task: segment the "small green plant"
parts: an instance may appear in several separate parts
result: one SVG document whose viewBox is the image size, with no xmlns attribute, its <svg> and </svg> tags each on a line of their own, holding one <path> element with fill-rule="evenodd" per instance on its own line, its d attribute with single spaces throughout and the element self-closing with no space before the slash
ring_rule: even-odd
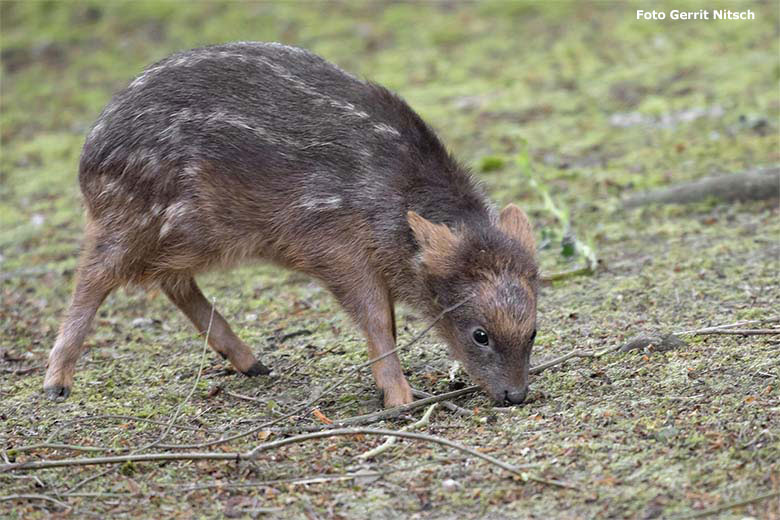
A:
<svg viewBox="0 0 780 520">
<path fill-rule="evenodd" d="M 491 172 L 499 170 L 505 167 L 507 161 L 504 157 L 498 156 L 485 156 L 480 159 L 478 167 L 481 172 Z"/>
<path fill-rule="evenodd" d="M 542 229 L 542 241 L 539 248 L 549 247 L 556 242 L 560 244 L 561 257 L 570 262 L 580 258 L 584 260 L 584 266 L 579 269 L 565 273 L 566 276 L 576 274 L 592 274 L 597 267 L 598 259 L 591 240 L 587 243 L 579 239 L 575 233 L 572 225 L 569 208 L 560 205 L 552 198 L 547 187 L 540 178 L 534 175 L 532 161 L 529 154 L 527 144 L 524 143 L 523 148 L 516 158 L 515 163 L 522 174 L 526 176 L 532 189 L 537 192 L 542 199 L 545 210 L 551 214 L 557 222 L 558 227 Z M 549 276 L 552 280 L 562 276 L 554 274 Z"/>
</svg>

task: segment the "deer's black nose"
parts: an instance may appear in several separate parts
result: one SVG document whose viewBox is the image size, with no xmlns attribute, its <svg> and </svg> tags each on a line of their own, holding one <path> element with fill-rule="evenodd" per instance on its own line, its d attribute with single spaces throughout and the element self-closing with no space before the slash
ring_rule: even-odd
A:
<svg viewBox="0 0 780 520">
<path fill-rule="evenodd" d="M 519 391 L 505 391 L 505 401 L 510 404 L 521 404 L 525 400 L 527 393 L 527 387 Z"/>
</svg>

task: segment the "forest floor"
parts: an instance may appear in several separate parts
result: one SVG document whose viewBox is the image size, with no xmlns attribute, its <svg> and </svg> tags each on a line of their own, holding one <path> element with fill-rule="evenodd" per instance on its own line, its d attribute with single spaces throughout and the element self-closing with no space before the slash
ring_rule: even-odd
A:
<svg viewBox="0 0 780 520">
<path fill-rule="evenodd" d="M 193 395 L 187 400 L 200 368 L 203 340 L 164 296 L 129 290 L 111 294 L 99 312 L 69 400 L 61 403 L 46 401 L 41 390 L 45 364 L 72 287 L 83 222 L 76 168 L 85 133 L 109 98 L 147 65 L 176 50 L 224 41 L 274 40 L 306 47 L 350 70 L 396 90 L 429 121 L 460 160 L 472 167 L 499 206 L 513 201 L 527 210 L 538 234 L 542 271 L 564 271 L 583 261 L 561 255 L 561 226 L 540 194 L 545 190 L 569 216 L 574 234 L 596 252 L 601 264 L 593 275 L 567 278 L 541 287 L 534 365 L 576 349 L 596 350 L 619 345 L 637 334 L 678 332 L 740 321 L 775 318 L 780 311 L 780 213 L 776 201 L 725 204 L 710 200 L 688 205 L 620 209 L 622 197 L 714 174 L 732 173 L 779 164 L 778 15 L 772 2 L 743 4 L 757 13 L 756 20 L 708 22 L 637 21 L 631 5 L 594 3 L 324 3 L 3 2 L 0 6 L 2 66 L 0 116 L 0 463 L 125 454 L 160 438 L 179 406 L 179 418 L 161 444 L 194 444 L 249 430 L 292 410 L 367 359 L 364 339 L 324 289 L 302 276 L 262 264 L 202 276 L 201 286 L 238 333 L 275 372 L 275 377 L 244 378 L 209 350 Z M 722 518 L 780 518 L 780 336 L 680 335 L 686 346 L 670 351 L 613 352 L 596 359 L 573 359 L 533 377 L 528 403 L 497 409 L 481 391 L 455 400 L 468 416 L 437 407 L 421 432 L 462 443 L 542 478 L 566 482 L 577 491 L 521 479 L 491 464 L 433 443 L 404 440 L 372 460 L 357 457 L 384 440 L 367 435 L 312 440 L 264 452 L 253 462 L 197 461 L 142 462 L 0 473 L 0 517 L 47 518 L 53 514 L 83 518 L 275 517 L 293 518 L 671 518 L 710 512 Z M 369 369 L 364 369 L 325 395 L 317 405 L 320 413 L 301 413 L 274 426 L 293 431 L 382 409 Z M 445 345 L 431 334 L 400 353 L 410 384 L 435 395 L 471 383 L 462 371 L 452 379 Z M 255 434 L 200 451 L 237 452 L 288 434 L 265 427 Z M 411 310 L 399 309 L 399 342 L 404 344 L 427 325 Z M 370 425 L 396 430 L 420 418 L 422 407 L 409 416 Z M 43 442 L 92 447 L 91 451 L 49 447 L 23 449 Z M 742 507 L 733 503 L 775 493 Z M 178 451 L 157 446 L 147 452 Z"/>
</svg>

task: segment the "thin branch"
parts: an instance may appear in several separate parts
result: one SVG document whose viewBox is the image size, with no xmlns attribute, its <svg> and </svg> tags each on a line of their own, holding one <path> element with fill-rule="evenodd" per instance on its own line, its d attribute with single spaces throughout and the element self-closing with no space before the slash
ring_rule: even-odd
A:
<svg viewBox="0 0 780 520">
<path fill-rule="evenodd" d="M 88 483 L 93 481 L 106 475 L 115 469 L 112 467 L 108 469 L 90 476 L 80 481 L 73 486 L 68 489 L 65 495 L 71 496 L 79 489 L 80 489 Z"/>
<path fill-rule="evenodd" d="M 231 484 L 217 483 L 219 484 L 206 484 L 187 486 L 176 488 L 177 490 L 186 492 L 209 489 L 237 489 L 257 487 L 272 486 L 280 484 L 313 484 L 356 479 L 360 478 L 381 477 L 397 471 L 397 470 L 380 472 L 350 473 L 336 475 L 326 475 L 272 480 Z"/>
<path fill-rule="evenodd" d="M 756 335 L 780 335 L 780 329 L 714 329 L 712 330 L 687 332 L 691 335 L 743 335 L 747 336 Z"/>
<path fill-rule="evenodd" d="M 265 401 L 261 399 L 237 393 L 224 389 L 222 389 L 222 393 L 237 399 L 248 401 L 261 403 L 265 403 Z"/>
<path fill-rule="evenodd" d="M 473 411 L 467 409 L 459 406 L 447 400 L 437 401 L 441 402 L 442 406 L 446 408 L 454 413 L 458 415 L 465 416 L 472 416 L 474 415 Z M 442 395 L 436 396 L 420 390 L 414 389 L 412 391 L 413 396 L 419 399 L 429 398 L 434 397 L 438 397 L 442 399 L 447 399 Z"/>
<path fill-rule="evenodd" d="M 731 329 L 747 325 L 775 323 L 780 322 L 780 317 L 773 317 L 771 318 L 766 318 L 762 319 L 741 321 L 729 324 L 720 325 L 697 329 L 688 330 L 675 333 L 675 335 L 701 334 L 724 329 Z"/>
<path fill-rule="evenodd" d="M 475 385 L 443 394 L 435 395 L 393 408 L 385 409 L 372 413 L 340 420 L 335 420 L 331 427 L 334 428 L 345 426 L 353 426 L 370 424 L 379 421 L 398 417 L 407 413 L 413 410 L 446 400 L 469 394 L 477 391 L 481 388 Z"/>
<path fill-rule="evenodd" d="M 427 397 L 393 408 L 380 410 L 376 412 L 335 421 L 330 425 L 306 426 L 291 427 L 283 429 L 282 433 L 297 431 L 317 432 L 330 430 L 341 427 L 366 425 L 389 419 L 397 418 L 419 408 L 435 403 L 444 402 L 480 391 L 480 386 L 473 385 L 464 388 L 438 395 L 431 395 L 418 391 L 412 391 L 420 395 L 427 395 Z M 598 358 L 608 353 L 618 350 L 620 345 L 597 351 L 586 351 L 576 350 L 530 369 L 530 374 L 538 374 L 547 369 L 563 363 L 572 358 Z M 160 447 L 167 449 L 194 449 L 206 447 L 228 441 L 239 437 L 233 436 L 225 439 L 221 442 L 213 441 L 198 444 L 160 445 Z M 461 415 L 474 415 L 471 411 L 453 405 Z M 269 423 L 255 428 L 250 433 L 255 433 L 266 428 Z"/>
<path fill-rule="evenodd" d="M 59 432 L 67 426 L 82 422 L 89 422 L 103 420 L 125 420 L 142 422 L 166 426 L 166 425 L 170 423 L 136 416 L 107 414 L 108 415 L 102 415 L 78 417 L 64 422 L 48 437 L 46 442 L 50 443 Z M 174 425 L 174 428 L 178 429 L 194 431 L 209 431 L 209 429 L 199 428 L 183 425 Z"/>
<path fill-rule="evenodd" d="M 56 450 L 60 449 L 65 450 L 91 452 L 120 451 L 127 451 L 127 448 L 115 448 L 104 446 L 90 446 L 74 445 L 62 443 L 50 443 L 46 442 L 37 444 L 19 447 L 20 448 L 12 448 L 12 451 L 19 453 L 30 451 L 34 451 L 42 449 L 52 449 Z"/>
<path fill-rule="evenodd" d="M 170 432 L 185 405 L 191 398 L 194 393 L 201 378 L 203 369 L 205 362 L 206 355 L 210 333 L 212 327 L 215 310 L 215 300 L 212 301 L 210 317 L 206 333 L 204 339 L 198 371 L 189 393 L 179 405 L 163 433 L 154 441 L 135 450 L 131 453 L 138 453 L 154 447 L 160 444 Z"/>
<path fill-rule="evenodd" d="M 39 494 L 17 494 L 15 495 L 0 496 L 0 501 L 21 500 L 42 500 L 46 501 L 51 502 L 65 509 L 71 509 L 71 506 L 54 498 L 47 495 Z"/>
<path fill-rule="evenodd" d="M 684 519 L 699 518 L 714 515 L 724 511 L 750 505 L 754 503 L 773 498 L 780 497 L 780 490 L 771 492 L 738 501 L 728 503 L 709 509 L 680 517 L 677 517 L 681 520 Z"/>
<path fill-rule="evenodd" d="M 359 459 L 372 458 L 388 450 L 396 441 L 399 438 L 394 436 L 392 437 L 388 437 L 386 441 L 381 445 L 359 455 L 358 456 Z M 433 403 L 426 411 L 421 419 L 409 425 L 403 427 L 400 431 L 408 431 L 424 427 L 430 425 L 430 417 L 433 411 L 436 407 L 438 403 Z"/>
<path fill-rule="evenodd" d="M 34 470 L 61 467 L 100 465 L 130 462 L 147 462 L 181 460 L 245 460 L 241 453 L 231 452 L 186 452 L 182 453 L 159 453 L 111 456 L 88 458 L 78 458 L 36 461 L 0 465 L 0 473 L 21 470 Z"/>
<path fill-rule="evenodd" d="M 351 378 L 360 370 L 403 349 L 409 348 L 423 337 L 446 315 L 466 303 L 467 299 L 445 309 L 424 329 L 408 342 L 366 362 L 352 367 L 344 377 L 329 385 L 300 406 L 285 414 L 243 432 L 219 439 L 205 442 L 179 446 L 180 449 L 199 449 L 227 443 L 237 439 L 252 435 L 300 413 L 313 405 L 329 392 Z"/>
<path fill-rule="evenodd" d="M 767 167 L 713 177 L 706 177 L 644 193 L 631 196 L 623 200 L 623 208 L 632 208 L 648 204 L 684 204 L 712 198 L 728 201 L 741 200 L 760 200 L 777 198 L 780 194 L 777 187 L 780 180 L 780 168 L 774 167 Z"/>
<path fill-rule="evenodd" d="M 532 367 L 529 371 L 530 374 L 537 374 L 554 366 L 561 364 L 566 361 L 573 358 L 598 358 L 608 353 L 614 352 L 621 348 L 621 345 L 611 346 L 600 351 L 589 351 L 575 350 L 561 356 L 543 364 Z"/>
<path fill-rule="evenodd" d="M 519 477 L 524 481 L 532 481 L 547 485 L 569 489 L 580 490 L 576 486 L 560 481 L 547 479 L 522 471 L 523 467 L 509 464 L 479 451 L 441 437 L 418 433 L 370 428 L 344 428 L 304 434 L 260 444 L 246 452 L 199 452 L 138 454 L 107 457 L 82 458 L 38 461 L 0 465 L 0 473 L 21 470 L 27 471 L 59 467 L 66 467 L 111 464 L 130 462 L 153 462 L 177 460 L 224 460 L 235 461 L 256 459 L 262 452 L 311 440 L 336 436 L 369 435 L 394 436 L 443 445 L 483 460 Z"/>
<path fill-rule="evenodd" d="M 520 477 L 524 482 L 529 480 L 548 485 L 570 489 L 580 490 L 579 488 L 564 482 L 545 479 L 521 470 L 522 466 L 514 466 L 474 449 L 441 437 L 418 433 L 370 428 L 345 428 L 304 434 L 266 443 L 259 445 L 246 453 L 248 458 L 256 458 L 259 453 L 272 449 L 309 440 L 339 435 L 372 435 L 395 436 L 439 444 L 446 446 L 481 459 Z"/>
<path fill-rule="evenodd" d="M 15 375 L 22 375 L 30 373 L 45 367 L 36 365 L 37 366 L 33 366 L 25 368 L 18 368 L 14 369 L 8 368 L 4 369 L 4 373 L 9 373 Z"/>
</svg>

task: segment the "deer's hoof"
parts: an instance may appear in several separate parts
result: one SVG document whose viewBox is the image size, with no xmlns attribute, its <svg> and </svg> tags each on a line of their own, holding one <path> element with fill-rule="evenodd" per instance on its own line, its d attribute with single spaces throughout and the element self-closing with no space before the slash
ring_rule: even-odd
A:
<svg viewBox="0 0 780 520">
<path fill-rule="evenodd" d="M 59 385 L 56 385 L 44 388 L 45 396 L 50 400 L 59 402 L 66 400 L 69 396 L 71 392 L 70 387 Z"/>
<path fill-rule="evenodd" d="M 245 376 L 249 377 L 253 377 L 261 375 L 267 375 L 271 373 L 271 369 L 267 367 L 259 361 L 257 361 L 247 370 L 242 372 Z"/>
</svg>

